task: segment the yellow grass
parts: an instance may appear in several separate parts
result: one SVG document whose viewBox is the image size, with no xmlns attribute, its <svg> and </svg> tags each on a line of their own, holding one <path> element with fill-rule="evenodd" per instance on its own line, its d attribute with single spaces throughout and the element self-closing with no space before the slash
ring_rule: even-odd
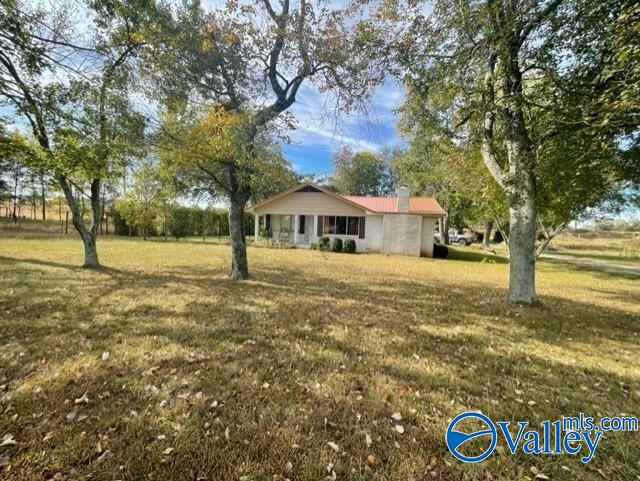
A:
<svg viewBox="0 0 640 481">
<path fill-rule="evenodd" d="M 96 271 L 79 269 L 81 244 L 74 236 L 4 236 L 0 237 L 0 437 L 11 433 L 17 444 L 0 447 L 0 459 L 8 463 L 0 474 L 7 479 L 61 479 L 272 480 L 276 479 L 321 480 L 334 474 L 338 480 L 533 479 L 536 468 L 553 479 L 628 480 L 640 476 L 638 433 L 605 434 L 593 460 L 586 467 L 575 457 L 496 454 L 479 465 L 461 465 L 447 451 L 443 437 L 449 419 L 466 410 L 480 410 L 493 419 L 538 422 L 583 412 L 596 416 L 640 413 L 640 291 L 637 279 L 542 262 L 538 269 L 538 291 L 544 306 L 528 310 L 502 304 L 508 266 L 498 262 L 478 262 L 480 255 L 459 249 L 464 260 L 440 260 L 255 248 L 248 249 L 252 280 L 238 284 L 227 279 L 229 247 L 208 244 L 104 239 L 98 243 L 104 269 Z M 391 414 L 402 414 L 403 435 L 397 432 Z"/>
</svg>

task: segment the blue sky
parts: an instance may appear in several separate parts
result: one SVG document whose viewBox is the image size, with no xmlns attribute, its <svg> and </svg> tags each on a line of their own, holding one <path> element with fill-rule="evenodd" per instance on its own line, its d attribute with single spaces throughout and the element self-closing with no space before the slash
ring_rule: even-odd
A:
<svg viewBox="0 0 640 481">
<path fill-rule="evenodd" d="M 303 174 L 308 173 L 324 173 L 332 171 L 331 156 L 341 145 L 350 145 L 354 151 L 365 150 L 376 151 L 385 146 L 392 146 L 404 143 L 398 134 L 396 127 L 398 116 L 393 112 L 403 101 L 404 93 L 402 88 L 390 77 L 375 90 L 366 113 L 359 112 L 346 115 L 335 115 L 330 103 L 323 94 L 319 93 L 310 85 L 303 86 L 291 111 L 297 119 L 297 127 L 290 135 L 292 143 L 285 145 L 283 149 L 285 156 L 292 164 L 296 172 Z"/>
</svg>

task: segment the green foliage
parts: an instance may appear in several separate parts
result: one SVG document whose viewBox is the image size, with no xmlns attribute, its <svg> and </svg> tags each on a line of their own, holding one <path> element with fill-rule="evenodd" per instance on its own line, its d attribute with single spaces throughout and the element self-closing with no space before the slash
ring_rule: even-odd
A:
<svg viewBox="0 0 640 481">
<path fill-rule="evenodd" d="M 317 246 L 318 250 L 323 251 L 328 251 L 330 246 L 330 238 L 326 236 L 323 236 L 318 238 L 317 242 Z"/>
<path fill-rule="evenodd" d="M 170 210 L 167 219 L 167 229 L 170 234 L 178 240 L 179 239 L 188 237 L 192 232 L 192 221 L 191 216 L 192 208 L 181 206 L 173 206 Z"/>
<path fill-rule="evenodd" d="M 356 241 L 353 239 L 346 239 L 344 242 L 344 246 L 343 251 L 346 253 L 355 253 L 356 251 Z"/>
<path fill-rule="evenodd" d="M 381 156 L 368 151 L 353 153 L 349 147 L 343 147 L 334 154 L 332 159 L 334 166 L 334 174 L 330 182 L 333 189 L 342 194 L 355 195 L 382 195 L 393 191 L 394 185 L 389 166 Z"/>
<path fill-rule="evenodd" d="M 114 223 L 115 235 L 125 236 L 129 235 L 134 236 L 138 236 L 137 231 L 134 226 L 128 224 L 127 222 L 120 213 L 117 208 L 117 205 L 114 205 L 111 210 L 111 215 Z"/>
<path fill-rule="evenodd" d="M 379 33 L 386 35 L 392 29 L 415 22 L 414 27 L 403 32 L 400 44 L 414 47 L 396 51 L 408 92 L 402 111 L 401 130 L 412 140 L 407 155 L 397 166 L 400 177 L 420 191 L 431 191 L 450 213 L 452 225 L 469 224 L 488 218 L 504 216 L 510 183 L 508 145 L 514 138 L 508 138 L 510 99 L 522 96 L 518 103 L 535 158 L 526 164 L 533 165 L 539 218 L 546 227 L 560 227 L 587 210 L 603 204 L 615 209 L 630 202 L 640 179 L 639 126 L 640 71 L 636 65 L 640 6 L 628 0 L 588 1 L 564 2 L 560 8 L 552 2 L 538 1 L 514 4 L 475 2 L 435 2 L 429 17 L 416 16 L 420 3 L 389 6 Z M 512 57 L 522 76 L 522 91 L 509 94 L 503 91 L 510 83 L 501 81 Z M 490 175 L 480 154 L 483 141 L 495 161 Z M 498 186 L 495 177 L 502 179 L 505 189 Z M 496 66 L 494 70 L 489 69 L 491 58 Z"/>
<path fill-rule="evenodd" d="M 122 197 L 116 202 L 116 210 L 129 226 L 135 227 L 137 232 L 141 232 L 145 239 L 156 230 L 155 228 L 169 200 L 167 190 L 150 160 L 145 158 L 136 170 L 132 184 Z"/>
<path fill-rule="evenodd" d="M 288 161 L 283 157 L 280 147 L 265 134 L 256 135 L 253 139 L 246 138 L 248 116 L 218 108 L 201 111 L 190 111 L 181 116 L 166 112 L 163 117 L 162 129 L 158 133 L 156 154 L 161 162 L 160 168 L 166 178 L 172 181 L 177 191 L 195 198 L 211 200 L 230 196 L 233 189 L 239 189 L 256 202 L 288 187 L 298 181 Z M 233 176 L 229 175 L 230 164 L 228 159 L 233 159 Z"/>
<path fill-rule="evenodd" d="M 219 208 L 208 208 L 204 209 L 196 206 L 183 206 L 176 204 L 171 206 L 168 210 L 166 221 L 168 234 L 178 239 L 196 236 L 200 236 L 204 238 L 208 236 L 229 236 L 228 210 Z M 245 221 L 250 222 L 251 215 L 246 215 Z"/>
<path fill-rule="evenodd" d="M 343 243 L 342 239 L 338 238 L 334 238 L 332 242 L 332 244 L 331 248 L 333 252 L 342 252 L 343 247 Z"/>
</svg>

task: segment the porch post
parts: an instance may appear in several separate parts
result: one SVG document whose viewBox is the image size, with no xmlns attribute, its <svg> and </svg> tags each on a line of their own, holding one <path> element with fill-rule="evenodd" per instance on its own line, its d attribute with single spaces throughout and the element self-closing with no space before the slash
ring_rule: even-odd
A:
<svg viewBox="0 0 640 481">
<path fill-rule="evenodd" d="M 260 216 L 258 214 L 254 214 L 254 236 L 256 243 L 259 239 L 259 220 Z"/>
<path fill-rule="evenodd" d="M 312 226 L 310 239 L 312 244 L 316 242 L 317 240 L 317 233 L 318 219 L 318 215 L 314 215 L 313 218 L 313 226 Z"/>
<path fill-rule="evenodd" d="M 297 244 L 298 239 L 299 223 L 299 215 L 294 215 L 294 230 L 293 245 L 296 246 Z"/>
</svg>

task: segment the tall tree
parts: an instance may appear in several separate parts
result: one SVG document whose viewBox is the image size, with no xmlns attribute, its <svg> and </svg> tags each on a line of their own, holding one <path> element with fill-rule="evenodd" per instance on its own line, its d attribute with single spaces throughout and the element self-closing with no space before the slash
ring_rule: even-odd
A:
<svg viewBox="0 0 640 481">
<path fill-rule="evenodd" d="M 150 158 L 144 158 L 139 163 L 134 173 L 132 184 L 125 194 L 116 202 L 117 211 L 129 226 L 135 227 L 138 233 L 141 233 L 145 241 L 153 230 L 154 225 L 163 213 L 170 200 L 169 191 L 158 170 Z"/>
<path fill-rule="evenodd" d="M 236 187 L 231 182 L 232 178 L 251 192 L 250 201 L 256 202 L 289 187 L 297 181 L 297 177 L 284 157 L 278 144 L 272 140 L 269 131 L 255 135 L 250 145 L 246 141 L 246 128 L 252 128 L 250 115 L 218 107 L 186 112 L 179 116 L 169 113 L 165 115 L 156 137 L 156 152 L 160 162 L 159 170 L 163 179 L 172 184 L 175 191 L 202 201 L 210 202 L 220 198 L 228 198 Z M 237 170 L 233 178 L 228 176 L 228 165 L 232 158 Z M 245 234 L 244 213 L 240 228 L 243 242 Z M 236 214 L 229 213 L 229 225 L 231 220 Z"/>
<path fill-rule="evenodd" d="M 7 0 L 0 9 L 0 97 L 13 108 L 14 112 L 26 119 L 30 131 L 40 148 L 38 159 L 41 167 L 48 169 L 59 184 L 71 212 L 73 224 L 84 243 L 84 267 L 99 266 L 96 243 L 101 217 L 100 194 L 102 181 L 112 169 L 112 160 L 122 160 L 122 141 L 131 132 L 132 116 L 127 112 L 126 65 L 141 42 L 130 28 L 127 17 L 98 17 L 96 30 L 90 41 L 73 41 L 72 14 L 68 8 L 46 9 L 40 6 L 32 7 L 16 0 Z M 90 226 L 86 227 L 77 193 L 89 199 L 92 217 Z M 78 66 L 88 60 L 97 67 L 91 70 L 82 69 Z M 128 126 L 117 123 L 126 117 Z M 94 1 L 94 7 L 103 4 Z M 132 122 L 139 124 L 139 117 Z M 108 26 L 108 35 L 103 31 Z"/>
<path fill-rule="evenodd" d="M 257 142 L 261 142 L 265 131 L 277 124 L 288 128 L 291 118 L 285 114 L 296 101 L 302 85 L 308 83 L 322 91 L 332 93 L 338 108 L 348 109 L 357 107 L 367 96 L 371 88 L 382 76 L 373 73 L 369 60 L 361 56 L 356 31 L 348 25 L 344 12 L 326 7 L 324 3 L 302 0 L 294 5 L 288 0 L 277 3 L 269 0 L 252 3 L 229 1 L 222 8 L 205 12 L 198 1 L 191 1 L 176 9 L 166 9 L 162 15 L 165 25 L 147 50 L 145 71 L 154 82 L 154 92 L 168 107 L 187 101 L 206 104 L 215 109 L 223 108 L 227 113 L 241 113 L 243 128 L 241 141 L 247 156 L 252 157 Z M 224 170 L 208 177 L 210 183 L 223 191 L 230 204 L 229 212 L 232 256 L 230 276 L 234 279 L 245 279 L 249 276 L 243 222 L 245 205 L 254 193 L 251 180 L 254 163 L 231 157 L 220 163 Z"/>
<path fill-rule="evenodd" d="M 332 158 L 334 166 L 334 173 L 330 184 L 338 193 L 354 195 L 381 195 L 389 193 L 393 188 L 393 183 L 390 177 L 390 169 L 381 156 L 369 151 L 361 151 L 354 154 L 347 148 L 340 148 Z"/>
<path fill-rule="evenodd" d="M 620 135 L 637 129 L 637 117 L 615 113 L 620 121 L 613 127 L 606 122 L 606 111 L 601 108 L 603 92 L 611 91 L 610 78 L 602 78 L 602 56 L 586 53 L 596 44 L 604 49 L 610 41 L 602 32 L 613 19 L 619 18 L 627 1 L 557 0 L 518 1 L 496 0 L 466 0 L 462 2 L 435 1 L 428 17 L 422 14 L 423 4 L 385 4 L 383 17 L 402 28 L 397 28 L 399 41 L 392 46 L 407 86 L 424 99 L 433 99 L 439 95 L 448 100 L 446 108 L 454 136 L 468 138 L 478 145 L 484 164 L 504 195 L 509 213 L 510 274 L 507 300 L 528 305 L 536 301 L 535 282 L 535 246 L 540 208 L 538 167 L 553 141 L 564 134 L 564 140 L 580 138 L 592 150 L 604 144 L 611 150 L 608 165 L 619 158 Z M 599 10 L 597 15 L 587 14 L 590 7 Z M 581 64 L 573 55 L 587 61 Z M 575 35 L 578 24 L 583 31 Z M 637 76 L 630 81 L 637 86 Z"/>
</svg>

